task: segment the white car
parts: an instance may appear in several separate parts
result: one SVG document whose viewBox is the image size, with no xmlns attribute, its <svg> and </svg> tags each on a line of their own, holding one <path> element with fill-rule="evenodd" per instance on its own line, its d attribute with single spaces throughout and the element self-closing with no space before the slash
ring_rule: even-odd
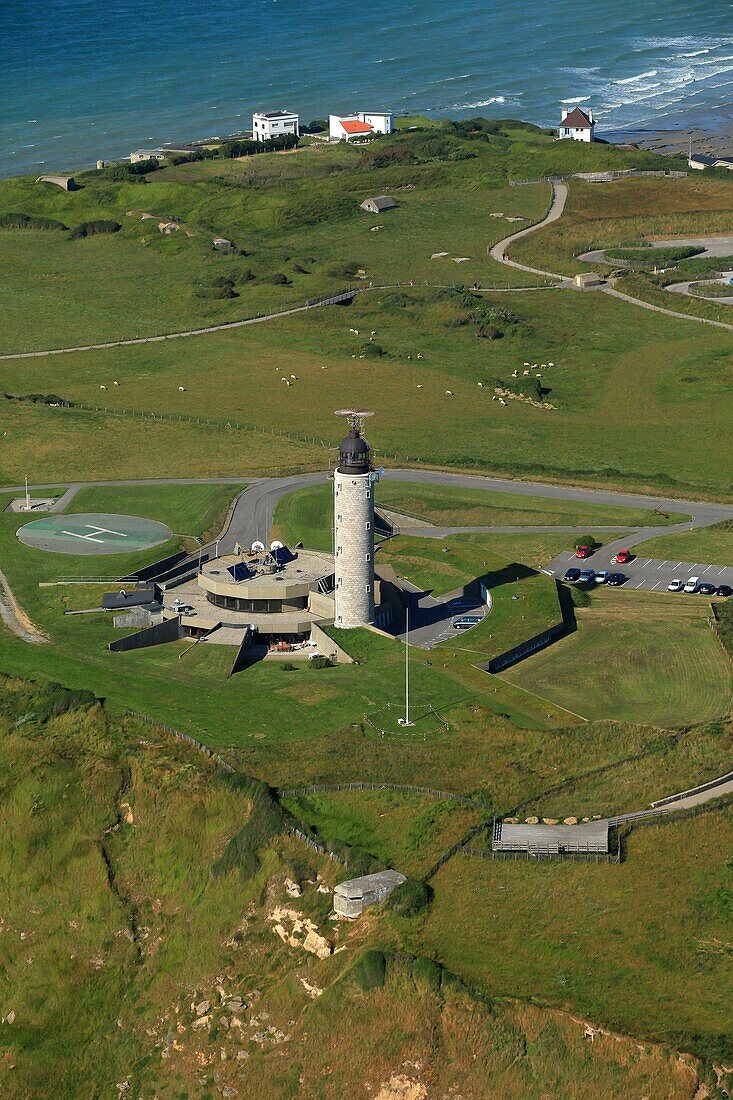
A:
<svg viewBox="0 0 733 1100">
<path fill-rule="evenodd" d="M 607 581 L 610 574 L 608 570 L 602 570 L 596 572 L 595 577 L 595 583 L 600 584 L 605 584 Z"/>
<path fill-rule="evenodd" d="M 685 581 L 678 579 L 674 579 L 670 581 L 667 587 L 667 592 L 680 592 L 684 590 Z"/>
<path fill-rule="evenodd" d="M 683 593 L 696 593 L 700 583 L 700 578 L 695 576 L 688 579 L 683 588 Z"/>
</svg>

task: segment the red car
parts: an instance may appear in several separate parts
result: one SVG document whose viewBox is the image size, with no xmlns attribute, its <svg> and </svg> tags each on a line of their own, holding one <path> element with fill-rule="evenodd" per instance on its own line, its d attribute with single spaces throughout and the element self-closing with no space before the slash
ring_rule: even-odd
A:
<svg viewBox="0 0 733 1100">
<path fill-rule="evenodd" d="M 633 556 L 629 549 L 621 549 L 611 560 L 611 564 L 626 564 L 632 560 Z"/>
<path fill-rule="evenodd" d="M 592 555 L 593 551 L 591 547 L 586 545 L 582 545 L 577 548 L 575 556 L 580 559 L 584 559 L 589 557 Z"/>
</svg>

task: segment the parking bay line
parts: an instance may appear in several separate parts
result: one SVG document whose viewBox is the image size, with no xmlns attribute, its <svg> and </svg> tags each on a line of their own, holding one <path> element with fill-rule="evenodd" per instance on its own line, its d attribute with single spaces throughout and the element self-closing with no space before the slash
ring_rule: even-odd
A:
<svg viewBox="0 0 733 1100">
<path fill-rule="evenodd" d="M 663 566 L 667 564 L 667 561 L 666 560 L 662 562 L 657 566 L 657 569 L 661 569 Z"/>
</svg>

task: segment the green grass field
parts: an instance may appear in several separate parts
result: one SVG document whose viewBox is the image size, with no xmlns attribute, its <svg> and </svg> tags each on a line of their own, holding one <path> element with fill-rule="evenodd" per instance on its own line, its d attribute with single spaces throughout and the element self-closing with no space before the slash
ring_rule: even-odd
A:
<svg viewBox="0 0 733 1100">
<path fill-rule="evenodd" d="M 479 489 L 470 490 L 434 485 L 422 485 L 395 480 L 388 474 L 377 483 L 375 494 L 376 506 L 430 522 L 436 526 L 473 526 L 608 525 L 628 526 L 680 522 L 686 517 L 682 514 L 659 515 L 650 510 L 588 504 Z M 303 541 L 304 545 L 321 550 L 330 550 L 333 506 L 330 484 L 295 491 L 281 499 L 275 509 L 274 523 L 278 537 L 288 542 Z"/>
<path fill-rule="evenodd" d="M 142 420 L 8 403 L 0 409 L 7 431 L 2 471 L 17 482 L 27 463 L 32 479 L 93 474 L 108 462 L 128 476 L 231 474 L 304 465 L 329 466 L 340 433 L 332 410 L 364 403 L 376 412 L 369 431 L 378 462 L 387 465 L 422 463 L 539 479 L 643 489 L 650 493 L 650 512 L 657 503 L 652 493 L 729 497 L 728 480 L 709 438 L 726 439 L 726 404 L 730 385 L 727 338 L 715 329 L 696 331 L 690 340 L 689 322 L 670 320 L 601 295 L 582 296 L 552 292 L 485 296 L 487 307 L 513 311 L 502 340 L 477 339 L 472 325 L 453 326 L 463 315 L 457 300 L 416 288 L 401 306 L 386 292 L 367 293 L 348 308 L 336 307 L 250 328 L 180 341 L 67 355 L 54 360 L 53 389 L 66 399 L 145 414 Z M 506 385 L 526 361 L 556 363 L 542 378 L 556 412 L 512 402 L 504 408 L 490 398 L 497 378 Z M 48 366 L 41 360 L 0 365 L 0 387 L 11 393 L 48 392 Z M 371 330 L 385 353 L 382 358 L 358 360 Z M 231 420 L 258 426 L 263 434 L 226 429 Z M 308 435 L 308 444 L 269 434 L 282 431 Z M 178 415 L 217 421 L 213 424 L 175 423 Z M 280 379 L 295 374 L 297 379 L 287 388 Z M 40 447 L 29 445 L 32 431 L 41 441 Z"/>
<path fill-rule="evenodd" d="M 690 821 L 635 830 L 627 843 L 627 861 L 619 865 L 542 864 L 457 857 L 436 875 L 436 901 L 417 939 L 421 947 L 450 967 L 458 967 L 494 995 L 507 995 L 521 987 L 551 1006 L 573 1006 L 580 1013 L 619 1030 L 634 1030 L 642 1020 L 647 1035 L 675 1043 L 681 1034 L 696 1035 L 698 1046 L 714 1051 L 732 1023 L 727 977 L 730 963 L 731 867 L 725 856 L 733 839 L 733 818 L 730 808 Z"/>
<path fill-rule="evenodd" d="M 395 867 L 408 876 L 418 877 L 426 872 L 446 849 L 464 836 L 471 826 L 481 820 L 481 811 L 451 800 L 440 801 L 429 796 L 386 791 L 349 791 L 302 795 L 286 799 L 283 804 L 298 819 L 315 828 L 321 838 L 338 837 L 341 841 L 367 851 L 388 866 Z"/>
<path fill-rule="evenodd" d="M 700 561 L 714 564 L 727 565 L 733 564 L 733 521 L 724 521 L 711 527 L 675 534 L 664 535 L 636 545 L 633 551 L 638 555 L 651 555 L 671 560 Z"/>
<path fill-rule="evenodd" d="M 557 701 L 590 719 L 613 718 L 634 722 L 643 711 L 645 720 L 659 725 L 680 725 L 717 718 L 728 713 L 731 703 L 731 667 L 708 624 L 709 610 L 705 603 L 683 602 L 671 596 L 631 592 L 594 592 L 590 609 L 577 609 L 578 630 L 504 674 L 510 681 Z"/>
<path fill-rule="evenodd" d="M 613 1095 L 644 1095 L 690 1100 L 697 1082 L 697 1068 L 660 1047 L 619 1036 L 584 1041 L 582 1021 L 517 999 L 487 1004 L 483 974 L 475 992 L 424 959 L 416 960 L 416 931 L 407 920 L 398 928 L 373 909 L 367 923 L 334 925 L 327 920 L 330 898 L 315 889 L 316 874 L 328 888 L 349 873 L 289 838 L 257 832 L 251 785 L 231 780 L 189 749 L 129 720 L 122 723 L 89 704 L 44 720 L 43 708 L 61 698 L 25 681 L 0 684 L 1 765 L 4 807 L 0 863 L 4 897 L 0 1003 L 4 1018 L 4 1057 L 0 1061 L 0 1090 L 9 1097 L 36 1097 L 49 1090 L 61 1100 L 108 1091 L 110 1082 L 128 1082 L 133 1094 L 171 1100 L 233 1089 L 243 1096 L 267 1095 L 280 1100 L 300 1095 L 340 1100 L 358 1080 L 376 1095 L 395 1081 L 481 1096 L 499 1088 L 505 1100 L 537 1100 L 551 1094 L 574 1100 L 604 1100 Z M 273 909 L 280 904 L 312 920 L 338 951 L 323 961 L 273 935 Z M 449 832 L 456 815 L 420 803 L 396 808 L 406 837 Z M 381 948 L 388 957 L 384 984 L 370 991 L 361 990 L 353 974 L 366 946 Z M 226 873 L 212 873 L 235 836 L 242 856 Z M 296 900 L 285 892 L 286 876 L 303 886 Z M 688 1007 L 673 1004 L 670 1017 L 675 1025 Z M 206 1002 L 212 1007 L 198 1016 L 193 1006 Z"/>
</svg>

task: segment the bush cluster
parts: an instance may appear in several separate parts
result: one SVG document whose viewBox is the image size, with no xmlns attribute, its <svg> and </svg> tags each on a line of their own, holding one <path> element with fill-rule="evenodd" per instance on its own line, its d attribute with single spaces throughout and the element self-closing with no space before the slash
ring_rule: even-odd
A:
<svg viewBox="0 0 733 1100">
<path fill-rule="evenodd" d="M 2 395 L 3 399 L 11 401 L 17 401 L 29 403 L 36 403 L 48 405 L 64 405 L 68 407 L 74 407 L 75 403 L 63 398 L 56 394 L 48 394 L 34 393 L 23 395 L 14 395 L 5 391 Z"/>
<path fill-rule="evenodd" d="M 45 217 L 16 212 L 10 212 L 0 215 L 0 228 L 4 229 L 9 228 L 35 229 L 48 230 L 68 230 L 68 226 L 57 220 Z"/>
<path fill-rule="evenodd" d="M 704 248 L 700 246 L 681 246 L 661 248 L 651 248 L 651 245 L 640 248 L 618 248 L 606 249 L 605 256 L 613 260 L 625 260 L 635 263 L 640 263 L 660 266 L 664 266 L 696 256 L 703 252 Z"/>
<path fill-rule="evenodd" d="M 408 878 L 393 891 L 388 900 L 387 908 L 401 916 L 408 917 L 416 915 L 423 911 L 428 907 L 430 900 L 430 888 L 423 880 Z"/>
<path fill-rule="evenodd" d="M 242 879 L 249 879 L 255 874 L 259 866 L 259 851 L 284 830 L 284 819 L 268 787 L 259 781 L 240 774 L 227 778 L 230 784 L 248 797 L 251 807 L 249 818 L 243 827 L 227 843 L 221 855 L 211 868 L 212 877 L 221 877 L 238 868 Z"/>
<path fill-rule="evenodd" d="M 733 659 L 733 599 L 729 599 L 716 605 L 716 613 L 717 617 L 716 628 L 719 637 L 726 650 Z"/>
<path fill-rule="evenodd" d="M 82 689 L 75 690 L 66 688 L 55 682 L 44 686 L 34 712 L 34 716 L 38 722 L 44 723 L 50 719 L 72 711 L 89 708 L 96 703 L 97 699 L 93 692 Z"/>
<path fill-rule="evenodd" d="M 112 234 L 121 231 L 121 224 L 113 220 L 103 219 L 98 219 L 81 223 L 72 229 L 70 235 L 70 239 L 80 239 L 95 235 L 106 234 Z"/>
</svg>

